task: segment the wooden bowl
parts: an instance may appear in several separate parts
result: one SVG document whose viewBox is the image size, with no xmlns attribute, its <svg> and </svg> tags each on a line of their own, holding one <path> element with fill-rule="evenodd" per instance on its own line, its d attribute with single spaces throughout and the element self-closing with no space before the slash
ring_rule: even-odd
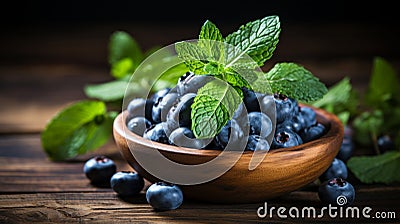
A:
<svg viewBox="0 0 400 224">
<path fill-rule="evenodd" d="M 330 165 L 340 148 L 344 133 L 342 124 L 336 116 L 318 108 L 310 107 L 314 109 L 317 115 L 317 120 L 326 126 L 328 130 L 322 137 L 316 140 L 294 147 L 270 150 L 259 165 L 253 170 L 249 170 L 249 163 L 253 153 L 248 151 L 243 152 L 236 164 L 229 170 L 221 176 L 211 181 L 200 184 L 192 185 L 182 185 L 181 187 L 185 198 L 215 203 L 252 203 L 263 202 L 268 199 L 274 198 L 296 190 L 316 180 Z M 172 146 L 147 140 L 129 131 L 125 128 L 127 111 L 124 111 L 117 116 L 114 122 L 113 132 L 115 141 L 122 154 L 126 160 L 138 173 L 151 182 L 160 181 L 144 169 L 136 160 L 130 151 L 135 149 L 135 153 L 146 153 L 147 150 L 157 150 L 170 159 L 181 164 L 200 164 L 211 160 L 219 155 L 221 151 L 215 150 L 201 150 Z"/>
</svg>

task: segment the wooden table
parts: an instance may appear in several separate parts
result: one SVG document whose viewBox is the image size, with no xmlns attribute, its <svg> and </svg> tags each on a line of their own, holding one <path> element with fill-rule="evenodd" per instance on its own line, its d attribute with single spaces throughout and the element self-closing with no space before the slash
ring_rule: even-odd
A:
<svg viewBox="0 0 400 224">
<path fill-rule="evenodd" d="M 32 223 L 36 222 L 51 223 L 132 223 L 136 222 L 147 223 L 159 222 L 188 223 L 248 223 L 271 222 L 275 223 L 308 222 L 369 222 L 373 221 L 398 223 L 400 215 L 400 185 L 363 185 L 350 175 L 349 180 L 356 187 L 356 198 L 354 206 L 362 207 L 369 206 L 375 211 L 391 211 L 396 213 L 396 219 L 332 219 L 327 215 L 321 218 L 311 219 L 279 218 L 276 213 L 270 218 L 260 219 L 257 215 L 257 209 L 265 203 L 224 205 L 204 203 L 185 200 L 180 209 L 164 212 L 155 212 L 146 202 L 144 192 L 138 197 L 127 199 L 120 198 L 110 189 L 91 186 L 82 171 L 84 161 L 96 154 L 101 154 L 109 156 L 116 161 L 118 170 L 131 170 L 120 154 L 112 140 L 106 145 L 94 152 L 81 156 L 70 162 L 53 162 L 48 159 L 41 146 L 40 134 L 48 120 L 69 103 L 86 98 L 83 92 L 84 84 L 99 83 L 111 80 L 107 58 L 107 50 L 108 38 L 113 31 L 124 30 L 132 34 L 144 49 L 157 45 L 167 45 L 179 40 L 196 38 L 201 24 L 194 26 L 177 25 L 172 27 L 151 24 L 120 23 L 116 24 L 69 24 L 55 27 L 51 24 L 36 26 L 22 26 L 10 28 L 0 38 L 0 219 L 0 223 Z M 371 70 L 373 56 L 382 56 L 389 60 L 400 72 L 400 46 L 399 42 L 400 30 L 388 25 L 359 23 L 343 24 L 330 23 L 326 24 L 303 23 L 301 24 L 283 24 L 281 38 L 274 56 L 264 67 L 268 68 L 278 61 L 293 61 L 303 65 L 329 86 L 348 75 L 356 88 L 365 89 Z M 319 209 L 323 206 L 318 198 L 316 184 L 312 184 L 282 197 L 267 201 L 269 206 L 290 208 L 294 207 L 314 206 Z M 225 34 L 237 29 L 236 25 L 225 25 L 220 30 Z"/>
</svg>

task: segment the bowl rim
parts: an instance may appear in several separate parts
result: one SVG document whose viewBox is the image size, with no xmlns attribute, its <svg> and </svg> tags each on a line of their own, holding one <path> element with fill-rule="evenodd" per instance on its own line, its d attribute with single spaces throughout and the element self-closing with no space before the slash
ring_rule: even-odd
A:
<svg viewBox="0 0 400 224">
<path fill-rule="evenodd" d="M 128 111 L 125 110 L 118 114 L 113 123 L 113 128 L 116 133 L 125 139 L 126 142 L 130 141 L 156 150 L 179 154 L 199 156 L 205 156 L 216 157 L 224 150 L 208 149 L 196 149 L 184 147 L 169 145 L 162 143 L 156 142 L 146 139 L 141 136 L 134 133 L 127 129 L 126 122 L 128 115 Z M 339 136 L 343 136 L 344 132 L 344 126 L 336 115 L 327 111 L 310 105 L 299 103 L 299 106 L 312 108 L 317 113 L 317 120 L 326 126 L 328 126 L 328 131 L 324 135 L 317 139 L 292 147 L 269 150 L 267 154 L 273 154 L 284 153 L 303 150 L 312 146 L 319 145 L 331 141 Z M 241 153 L 244 157 L 251 157 L 254 152 L 250 151 L 246 151 L 242 152 L 238 151 L 237 153 Z"/>
</svg>

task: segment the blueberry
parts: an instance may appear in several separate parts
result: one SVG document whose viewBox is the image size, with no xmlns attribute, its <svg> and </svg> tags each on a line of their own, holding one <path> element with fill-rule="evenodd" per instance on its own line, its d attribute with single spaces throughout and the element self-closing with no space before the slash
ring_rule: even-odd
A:
<svg viewBox="0 0 400 224">
<path fill-rule="evenodd" d="M 109 184 L 110 182 L 111 177 L 116 173 L 116 166 L 113 160 L 105 156 L 96 156 L 86 161 L 83 168 L 83 171 L 88 179 L 90 180 L 93 185 L 97 185 L 102 186 Z"/>
<path fill-rule="evenodd" d="M 316 113 L 312 108 L 308 107 L 299 107 L 299 114 L 303 117 L 304 121 L 304 128 L 312 126 L 316 124 L 317 122 L 316 117 Z"/>
<path fill-rule="evenodd" d="M 308 142 L 317 139 L 322 136 L 325 132 L 325 126 L 322 124 L 317 122 L 317 123 L 311 126 L 304 129 L 299 133 L 304 142 Z"/>
<path fill-rule="evenodd" d="M 178 209 L 176 208 L 180 207 L 183 201 L 183 194 L 181 190 L 177 185 L 165 183 L 166 182 L 156 182 L 149 187 L 146 192 L 146 199 L 149 204 L 157 211 L 164 211 Z"/>
<path fill-rule="evenodd" d="M 241 150 L 241 146 L 245 147 L 245 136 L 242 129 L 241 128 L 236 120 L 232 119 L 227 122 L 227 123 L 216 136 L 215 140 L 219 148 L 225 149 L 228 145 L 228 142 L 230 145 L 237 146 L 237 150 Z"/>
<path fill-rule="evenodd" d="M 193 73 L 189 72 L 179 78 L 177 85 L 177 92 L 179 96 L 182 96 L 188 93 L 197 93 L 198 89 L 204 86 L 206 83 L 211 81 L 215 79 L 213 76 L 207 75 L 196 75 Z"/>
<path fill-rule="evenodd" d="M 335 178 L 328 180 L 321 183 L 318 190 L 318 195 L 321 201 L 325 203 L 335 205 L 342 206 L 346 206 L 350 205 L 354 202 L 355 196 L 355 190 L 352 184 L 351 184 L 344 179 L 342 178 Z"/>
<path fill-rule="evenodd" d="M 260 111 L 267 115 L 273 122 L 274 126 L 276 122 L 276 107 L 275 100 L 273 95 L 263 95 L 265 96 L 261 98 L 259 104 L 260 102 Z"/>
<path fill-rule="evenodd" d="M 186 127 L 190 128 L 191 126 L 191 106 L 193 103 L 194 99 L 196 95 L 195 93 L 187 93 L 180 98 L 178 103 L 171 108 L 167 115 L 167 122 L 170 122 L 170 124 L 179 124 L 179 127 Z"/>
<path fill-rule="evenodd" d="M 294 99 L 282 94 L 274 94 L 274 98 L 276 107 L 276 117 L 277 123 L 280 123 L 286 120 L 290 120 L 296 113 L 298 109 L 298 102 Z"/>
<path fill-rule="evenodd" d="M 296 146 L 302 144 L 303 142 L 300 136 L 296 133 L 294 131 L 288 130 L 277 129 L 277 130 L 274 136 L 271 148 L 275 149 L 280 148 L 286 148 Z"/>
<path fill-rule="evenodd" d="M 146 129 L 147 129 L 152 125 L 150 121 L 145 118 L 146 117 L 135 117 L 129 120 L 127 124 L 127 128 L 134 133 L 138 135 L 143 136 L 144 133 Z"/>
<path fill-rule="evenodd" d="M 169 140 L 165 131 L 164 130 L 164 122 L 163 122 L 151 126 L 151 127 L 144 132 L 143 136 L 144 138 L 149 140 L 158 142 L 166 144 L 169 144 Z"/>
<path fill-rule="evenodd" d="M 128 115 L 129 118 L 135 118 L 133 117 L 143 116 L 151 122 L 153 122 L 152 117 L 152 108 L 154 103 L 155 102 L 149 99 L 137 98 L 136 98 L 132 100 L 131 100 L 128 105 L 127 107 Z"/>
<path fill-rule="evenodd" d="M 346 165 L 342 160 L 335 158 L 334 159 L 331 164 L 327 169 L 319 178 L 321 182 L 328 180 L 329 180 L 336 177 L 339 178 L 347 179 L 348 175 L 348 170 Z"/>
<path fill-rule="evenodd" d="M 241 102 L 238 107 L 235 111 L 233 115 L 232 119 L 235 119 L 241 127 L 244 127 L 246 124 L 248 127 L 248 112 L 246 108 L 245 109 L 245 104 L 242 102 Z"/>
<path fill-rule="evenodd" d="M 192 148 L 199 149 L 204 148 L 210 143 L 210 139 L 196 139 L 193 133 L 189 128 L 185 127 L 180 127 L 173 131 L 172 132 L 169 136 L 170 144 L 176 145 L 178 146 Z"/>
<path fill-rule="evenodd" d="M 354 148 L 354 144 L 352 139 L 349 139 L 349 137 L 344 137 L 338 153 L 335 157 L 345 162 L 353 155 Z"/>
<path fill-rule="evenodd" d="M 297 114 L 293 116 L 291 120 L 289 120 L 289 122 L 291 125 L 292 130 L 298 133 L 303 129 L 309 126 L 306 125 L 308 124 L 303 114 L 301 113 L 297 113 Z M 283 123 L 287 123 L 286 119 Z"/>
<path fill-rule="evenodd" d="M 270 146 L 268 142 L 265 138 L 262 138 L 258 135 L 249 135 L 247 145 L 246 143 L 246 148 L 245 150 L 253 151 L 260 150 L 264 150 L 268 151 L 270 148 Z"/>
<path fill-rule="evenodd" d="M 248 114 L 249 126 L 249 134 L 252 135 L 258 135 L 262 138 L 267 138 L 267 137 L 272 131 L 272 122 L 270 118 L 265 114 L 261 112 L 251 112 Z"/>
<path fill-rule="evenodd" d="M 151 100 L 155 103 L 159 101 L 160 101 L 161 97 L 162 98 L 170 92 L 171 88 L 165 88 L 160 90 L 159 90 L 153 94 L 150 98 L 150 100 Z"/>
<path fill-rule="evenodd" d="M 116 173 L 111 177 L 110 182 L 111 187 L 118 195 L 125 196 L 131 196 L 139 194 L 140 192 L 144 187 L 144 180 L 142 176 L 135 172 L 125 171 L 121 171 Z"/>
<path fill-rule="evenodd" d="M 242 87 L 243 97 L 243 101 L 246 108 L 248 112 L 259 111 L 260 111 L 260 106 L 259 101 L 264 95 L 255 92 L 245 87 Z"/>
<path fill-rule="evenodd" d="M 392 139 L 389 135 L 383 135 L 379 137 L 378 137 L 377 141 L 378 149 L 379 149 L 381 153 L 395 149 L 395 145 Z"/>
<path fill-rule="evenodd" d="M 161 97 L 159 97 L 157 101 L 154 101 L 154 104 L 152 108 L 152 118 L 155 123 L 159 123 L 163 121 L 166 121 L 166 117 L 168 112 L 178 99 L 178 94 L 176 93 L 167 93 L 165 96 Z"/>
</svg>

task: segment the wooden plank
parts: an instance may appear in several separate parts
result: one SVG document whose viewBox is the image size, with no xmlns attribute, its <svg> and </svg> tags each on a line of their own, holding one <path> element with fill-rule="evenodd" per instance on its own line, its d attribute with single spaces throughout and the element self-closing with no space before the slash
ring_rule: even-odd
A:
<svg viewBox="0 0 400 224">
<path fill-rule="evenodd" d="M 18 194 L 0 194 L 0 222 L 14 223 L 31 222 L 51 222 L 55 223 L 84 222 L 97 223 L 112 222 L 124 223 L 131 222 L 157 223 L 161 222 L 182 223 L 255 223 L 266 221 L 287 223 L 308 221 L 335 222 L 347 220 L 340 217 L 338 212 L 337 218 L 331 218 L 327 212 L 322 217 L 310 218 L 306 217 L 297 219 L 289 217 L 285 219 L 279 218 L 275 211 L 272 218 L 268 216 L 262 219 L 257 216 L 257 208 L 264 206 L 264 202 L 249 204 L 237 204 L 233 205 L 204 203 L 185 200 L 180 208 L 172 211 L 156 212 L 147 204 L 144 193 L 128 198 L 120 198 L 113 192 L 88 192 L 84 193 L 58 193 Z M 267 201 L 267 208 L 276 207 L 284 207 L 288 210 L 293 207 L 300 210 L 305 207 L 315 207 L 317 214 L 321 214 L 321 208 L 327 206 L 319 202 L 315 192 L 296 192 L 284 197 Z M 371 215 L 378 211 L 395 212 L 398 216 L 399 204 L 394 204 L 395 200 L 399 200 L 399 190 L 390 192 L 394 196 L 389 198 L 387 192 L 377 191 L 373 193 L 378 196 L 373 198 L 379 200 L 371 204 L 370 193 L 360 193 L 352 207 L 356 207 L 361 210 L 365 207 L 372 207 Z M 360 215 L 360 219 L 350 218 L 351 222 L 357 223 L 369 220 Z M 399 219 L 393 219 L 382 220 L 394 223 Z M 378 197 L 383 194 L 385 198 Z"/>
</svg>

